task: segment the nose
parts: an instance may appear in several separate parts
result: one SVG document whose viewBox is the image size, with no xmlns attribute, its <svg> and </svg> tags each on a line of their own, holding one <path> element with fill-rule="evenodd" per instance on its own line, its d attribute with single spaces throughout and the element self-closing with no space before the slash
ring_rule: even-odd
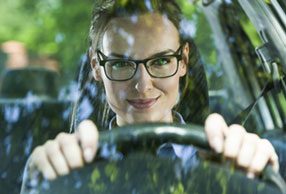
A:
<svg viewBox="0 0 286 194">
<path fill-rule="evenodd" d="M 135 88 L 138 92 L 139 93 L 145 93 L 153 87 L 152 82 L 152 78 L 147 71 L 144 65 L 143 64 L 139 64 L 138 68 L 135 75 L 134 76 L 135 84 Z"/>
</svg>

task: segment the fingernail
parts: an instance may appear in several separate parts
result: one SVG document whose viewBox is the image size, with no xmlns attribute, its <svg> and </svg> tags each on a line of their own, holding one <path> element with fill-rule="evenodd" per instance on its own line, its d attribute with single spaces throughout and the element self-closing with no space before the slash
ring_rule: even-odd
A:
<svg viewBox="0 0 286 194">
<path fill-rule="evenodd" d="M 275 154 L 273 155 L 271 156 L 273 157 L 271 157 L 273 169 L 275 172 L 279 172 L 279 159 L 277 155 Z"/>
<path fill-rule="evenodd" d="M 278 173 L 279 171 L 279 163 L 277 163 L 273 165 L 273 170 Z"/>
<path fill-rule="evenodd" d="M 273 162 L 278 162 L 279 160 L 278 156 L 275 154 L 274 155 L 273 154 L 271 158 Z"/>
<path fill-rule="evenodd" d="M 86 148 L 84 151 L 84 158 L 87 163 L 88 163 L 92 162 L 93 158 L 93 153 L 91 148 Z"/>
<path fill-rule="evenodd" d="M 249 172 L 248 171 L 247 176 L 249 179 L 254 179 L 255 176 L 253 172 Z"/>
<path fill-rule="evenodd" d="M 218 153 L 222 153 L 223 149 L 223 145 L 222 141 L 218 138 L 214 138 L 213 143 L 213 149 Z"/>
</svg>

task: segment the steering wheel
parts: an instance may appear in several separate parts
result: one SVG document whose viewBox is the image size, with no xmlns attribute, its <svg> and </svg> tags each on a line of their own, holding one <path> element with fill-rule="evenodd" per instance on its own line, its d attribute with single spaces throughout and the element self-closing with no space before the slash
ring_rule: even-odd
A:
<svg viewBox="0 0 286 194">
<path fill-rule="evenodd" d="M 147 124 L 129 125 L 108 131 L 104 131 L 100 132 L 99 141 L 99 149 L 95 161 L 80 169 L 75 170 L 66 176 L 60 177 L 54 181 L 48 181 L 41 178 L 34 181 L 35 184 L 27 189 L 25 193 L 55 194 L 76 193 L 165 193 L 198 193 L 203 194 L 210 193 L 214 194 L 219 193 L 249 194 L 256 193 L 286 193 L 286 188 L 285 183 L 278 173 L 275 173 L 269 165 L 263 172 L 261 178 L 251 179 L 246 178 L 245 173 L 241 171 L 230 168 L 226 168 L 224 164 L 220 164 L 197 156 L 185 163 L 179 157 L 161 156 L 156 156 L 156 151 L 162 144 L 167 145 L 176 144 L 191 145 L 204 150 L 212 154 L 202 127 L 194 125 L 173 124 L 159 123 L 152 123 Z M 185 165 L 191 161 L 193 165 Z"/>
</svg>

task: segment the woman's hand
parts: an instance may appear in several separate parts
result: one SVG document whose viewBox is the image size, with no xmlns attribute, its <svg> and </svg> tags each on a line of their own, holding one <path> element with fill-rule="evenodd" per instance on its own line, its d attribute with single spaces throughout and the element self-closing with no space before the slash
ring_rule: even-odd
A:
<svg viewBox="0 0 286 194">
<path fill-rule="evenodd" d="M 227 158 L 235 161 L 238 166 L 246 170 L 248 177 L 252 178 L 256 175 L 261 173 L 268 163 L 272 165 L 274 170 L 278 172 L 279 168 L 278 157 L 272 145 L 269 141 L 265 139 L 261 139 L 258 135 L 246 132 L 246 130 L 240 125 L 235 125 L 227 126 L 226 122 L 224 121 L 223 117 L 218 114 L 212 114 L 206 119 L 205 126 L 205 131 L 210 145 L 217 153 L 221 153 Z"/>
<path fill-rule="evenodd" d="M 29 162 L 29 169 L 36 169 L 42 173 L 45 178 L 50 180 L 54 179 L 58 176 L 68 174 L 72 168 L 73 169 L 78 168 L 83 166 L 85 162 L 87 163 L 91 162 L 94 158 L 96 153 L 98 140 L 98 132 L 97 128 L 92 121 L 87 120 L 80 123 L 80 124 L 76 133 L 71 134 L 65 133 L 61 133 L 53 140 L 47 141 L 44 145 L 36 147 L 32 153 Z"/>
<path fill-rule="evenodd" d="M 272 164 L 274 170 L 278 171 L 279 168 L 278 157 L 272 145 L 268 140 L 259 138 L 256 134 L 247 133 L 243 127 L 239 125 L 235 125 L 227 126 L 227 125 L 221 115 L 215 114 L 211 114 L 207 119 L 205 123 L 205 131 L 211 147 L 217 152 L 222 154 L 227 158 L 235 161 L 238 166 L 246 169 L 249 177 L 253 177 L 261 172 L 268 163 Z M 91 162 L 94 158 L 97 150 L 98 138 L 98 133 L 97 128 L 92 121 L 86 120 L 79 124 L 77 132 L 73 134 L 61 133 L 53 140 L 47 141 L 44 145 L 36 147 L 32 153 L 28 165 L 31 170 L 36 169 L 42 173 L 45 178 L 50 180 L 54 179 L 58 176 L 65 175 L 69 173 L 71 169 L 82 167 L 86 163 Z"/>
</svg>

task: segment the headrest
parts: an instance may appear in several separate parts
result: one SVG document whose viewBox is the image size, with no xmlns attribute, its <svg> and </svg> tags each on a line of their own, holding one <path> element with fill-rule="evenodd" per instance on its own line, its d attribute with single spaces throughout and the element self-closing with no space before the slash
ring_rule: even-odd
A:
<svg viewBox="0 0 286 194">
<path fill-rule="evenodd" d="M 23 98 L 27 97 L 27 95 L 31 94 L 37 96 L 47 98 L 56 98 L 58 94 L 59 88 L 59 76 L 56 72 L 43 68 L 23 68 L 19 69 L 7 70 L 3 72 L 1 81 L 0 82 L 0 98 Z"/>
</svg>

